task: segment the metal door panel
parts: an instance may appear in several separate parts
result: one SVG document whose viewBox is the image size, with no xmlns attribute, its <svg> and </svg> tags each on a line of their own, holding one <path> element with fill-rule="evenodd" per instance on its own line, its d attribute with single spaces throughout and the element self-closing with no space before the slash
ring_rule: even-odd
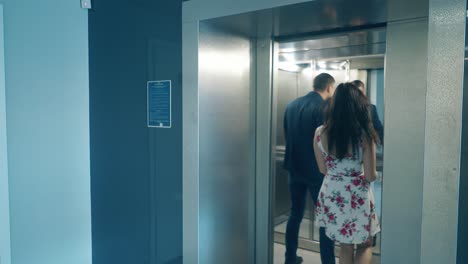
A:
<svg viewBox="0 0 468 264">
<path fill-rule="evenodd" d="M 199 219 L 199 257 L 200 263 L 208 264 L 223 263 L 253 263 L 254 224 L 254 193 L 251 189 L 254 185 L 255 177 L 254 165 L 255 127 L 253 122 L 254 112 L 254 100 L 252 102 L 251 43 L 249 39 L 215 27 L 208 23 L 200 23 L 199 70 L 199 114 L 200 120 L 199 155 L 200 159 L 199 186 L 199 204 L 200 208 Z"/>
</svg>

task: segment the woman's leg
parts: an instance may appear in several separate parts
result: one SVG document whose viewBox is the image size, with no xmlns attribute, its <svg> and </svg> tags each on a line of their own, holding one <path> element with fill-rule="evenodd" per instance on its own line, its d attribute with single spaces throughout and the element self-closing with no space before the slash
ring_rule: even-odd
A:
<svg viewBox="0 0 468 264">
<path fill-rule="evenodd" d="M 353 264 L 354 260 L 354 245 L 352 244 L 340 244 L 340 257 L 339 264 Z"/>
<path fill-rule="evenodd" d="M 356 264 L 371 264 L 372 258 L 372 244 L 373 238 L 372 236 L 369 240 L 364 243 L 357 246 L 356 255 Z"/>
</svg>

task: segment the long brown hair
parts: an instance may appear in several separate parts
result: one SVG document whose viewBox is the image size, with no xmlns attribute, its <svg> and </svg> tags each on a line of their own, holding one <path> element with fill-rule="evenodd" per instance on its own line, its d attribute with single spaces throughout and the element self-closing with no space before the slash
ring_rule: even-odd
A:
<svg viewBox="0 0 468 264">
<path fill-rule="evenodd" d="M 326 112 L 325 121 L 325 127 L 328 137 L 328 148 L 329 152 L 334 149 L 336 150 L 335 156 L 339 159 L 344 158 L 348 153 L 349 144 L 352 144 L 353 154 L 357 153 L 358 145 L 362 140 L 367 140 L 371 142 L 378 142 L 379 140 L 371 121 L 370 112 L 370 105 L 366 96 L 352 83 L 343 83 L 338 86 Z"/>
</svg>

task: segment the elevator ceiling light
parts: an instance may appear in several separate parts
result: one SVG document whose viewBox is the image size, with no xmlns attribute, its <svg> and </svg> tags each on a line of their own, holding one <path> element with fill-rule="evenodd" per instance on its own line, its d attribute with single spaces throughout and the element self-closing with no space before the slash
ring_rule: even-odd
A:
<svg viewBox="0 0 468 264">
<path fill-rule="evenodd" d="M 327 65 L 326 62 L 322 61 L 321 61 L 317 63 L 318 68 L 321 69 L 327 69 Z"/>
<path fill-rule="evenodd" d="M 287 62 L 291 62 L 295 61 L 295 56 L 293 54 L 289 53 L 283 53 L 279 56 L 282 56 L 285 60 Z"/>
<path fill-rule="evenodd" d="M 312 77 L 314 72 L 312 67 L 306 67 L 308 68 L 304 68 L 302 71 L 302 73 L 309 77 Z"/>
<path fill-rule="evenodd" d="M 293 63 L 289 62 L 281 62 L 283 63 L 279 63 L 278 66 L 279 69 L 282 70 L 290 72 L 298 72 L 302 69 L 299 66 Z"/>
<path fill-rule="evenodd" d="M 316 65 L 316 69 L 319 70 L 347 70 L 349 66 L 349 62 L 347 61 L 318 61 Z"/>
<path fill-rule="evenodd" d="M 282 54 L 283 53 L 287 53 L 296 51 L 296 49 L 292 48 L 285 48 L 281 49 Z"/>
</svg>

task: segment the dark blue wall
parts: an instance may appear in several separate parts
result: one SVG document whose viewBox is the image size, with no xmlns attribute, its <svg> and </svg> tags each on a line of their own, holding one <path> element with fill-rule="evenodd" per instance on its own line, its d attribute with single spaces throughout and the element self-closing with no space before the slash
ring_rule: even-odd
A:
<svg viewBox="0 0 468 264">
<path fill-rule="evenodd" d="M 463 102 L 462 119 L 462 131 L 461 146 L 460 169 L 459 192 L 458 225 L 457 257 L 457 263 L 460 264 L 468 263 L 468 241 L 468 168 L 468 61 L 465 60 L 468 56 L 468 52 L 465 52 L 464 72 Z M 468 23 L 465 24 L 465 35 L 468 35 Z M 465 51 L 468 49 L 468 43 L 465 42 Z"/>
<path fill-rule="evenodd" d="M 468 180 L 468 107 L 468 62 L 465 60 L 464 73 L 464 83 L 462 121 L 461 155 L 460 170 L 459 192 L 458 225 L 457 257 L 457 264 L 463 264 L 468 263 L 468 251 L 466 250 L 468 247 Z M 467 32 L 468 34 L 468 27 Z"/>
<path fill-rule="evenodd" d="M 92 214 L 93 264 L 106 264 L 181 263 L 182 247 L 182 102 L 181 79 L 182 64 L 181 45 L 181 1 L 169 0 L 101 0 L 93 2 L 93 9 L 89 13 L 90 93 L 91 176 Z M 173 125 L 171 129 L 146 128 L 146 81 L 159 80 L 172 80 L 172 93 Z"/>
</svg>

